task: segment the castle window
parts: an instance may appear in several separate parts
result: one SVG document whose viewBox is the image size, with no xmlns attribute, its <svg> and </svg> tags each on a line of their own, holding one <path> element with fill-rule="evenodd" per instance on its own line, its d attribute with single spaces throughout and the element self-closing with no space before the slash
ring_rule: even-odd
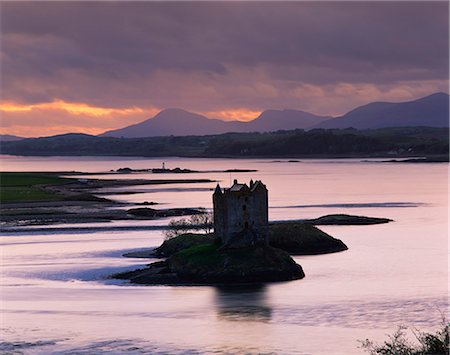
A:
<svg viewBox="0 0 450 355">
<path fill-rule="evenodd" d="M 248 228 L 248 222 L 245 222 L 245 228 Z"/>
<path fill-rule="evenodd" d="M 245 211 L 246 211 L 246 207 L 245 203 L 242 207 L 242 210 Z"/>
</svg>

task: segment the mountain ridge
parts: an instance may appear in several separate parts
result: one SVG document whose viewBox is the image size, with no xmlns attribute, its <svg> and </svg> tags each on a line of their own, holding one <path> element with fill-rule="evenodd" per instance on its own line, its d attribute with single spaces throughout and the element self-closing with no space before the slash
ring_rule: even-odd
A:
<svg viewBox="0 0 450 355">
<path fill-rule="evenodd" d="M 257 117 L 250 121 L 224 121 L 217 119 L 211 119 L 203 115 L 187 111 L 180 108 L 168 108 L 161 111 L 153 117 L 138 123 L 121 128 L 107 131 L 95 137 L 139 138 L 165 136 L 197 136 L 222 134 L 232 132 L 240 133 L 249 132 L 273 132 L 281 130 L 289 130 L 302 129 L 306 130 L 317 129 L 353 128 L 358 129 L 373 129 L 393 127 L 449 127 L 449 94 L 442 92 L 438 92 L 430 95 L 406 102 L 373 102 L 359 106 L 338 117 L 316 115 L 305 111 L 293 109 L 269 109 L 264 111 Z M 0 141 L 4 142 L 16 140 L 21 140 L 26 138 L 9 135 L 0 135 Z M 66 133 L 58 135 L 70 139 L 76 134 L 82 135 L 82 133 Z"/>
<path fill-rule="evenodd" d="M 223 121 L 216 119 L 211 119 L 202 115 L 177 108 L 171 108 L 163 110 L 153 117 L 139 123 L 119 129 L 108 131 L 99 136 L 106 137 L 117 137 L 134 138 L 172 135 L 176 136 L 220 134 L 230 132 L 270 132 L 281 130 L 325 128 L 341 128 L 372 129 L 387 127 L 412 127 L 416 126 L 449 127 L 449 94 L 440 92 L 420 98 L 404 102 L 388 102 L 382 101 L 370 103 L 356 107 L 343 115 L 336 117 L 316 115 L 305 111 L 293 109 L 269 109 L 264 111 L 256 118 L 248 122 L 236 121 Z"/>
<path fill-rule="evenodd" d="M 365 105 L 359 106 L 341 116 L 333 118 L 318 124 L 313 128 L 348 128 L 352 127 L 358 129 L 374 129 L 386 127 L 402 127 L 415 126 L 438 127 L 449 127 L 449 95 L 443 92 L 439 92 L 417 99 L 399 103 L 389 102 L 372 102 Z"/>
<path fill-rule="evenodd" d="M 0 141 L 3 142 L 12 141 L 16 141 L 20 140 L 25 139 L 24 137 L 14 136 L 16 135 L 4 134 L 0 134 Z"/>
<path fill-rule="evenodd" d="M 321 116 L 299 110 L 288 109 L 282 110 L 275 110 L 273 109 L 264 111 L 255 119 L 247 122 L 239 121 L 224 121 L 216 119 L 211 119 L 205 116 L 177 108 L 170 108 L 161 111 L 153 117 L 139 123 L 135 124 L 119 129 L 108 131 L 100 135 L 102 137 L 117 137 L 134 138 L 171 135 L 177 136 L 196 135 L 203 135 L 220 134 L 230 132 L 266 132 L 280 130 L 301 129 L 305 129 L 325 120 L 331 116 Z"/>
</svg>

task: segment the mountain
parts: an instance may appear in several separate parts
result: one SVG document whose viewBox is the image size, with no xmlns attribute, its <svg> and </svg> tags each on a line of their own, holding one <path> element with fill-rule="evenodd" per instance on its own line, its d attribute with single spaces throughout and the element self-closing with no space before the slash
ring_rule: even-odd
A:
<svg viewBox="0 0 450 355">
<path fill-rule="evenodd" d="M 16 141 L 24 139 L 23 137 L 20 137 L 12 135 L 4 135 L 0 134 L 0 141 L 4 142 L 9 141 Z"/>
<path fill-rule="evenodd" d="M 261 113 L 260 116 L 253 120 L 246 123 L 245 126 L 246 131 L 264 132 L 268 132 L 280 130 L 306 129 L 311 127 L 331 118 L 330 116 L 320 116 L 299 110 L 286 109 L 284 110 L 267 110 Z"/>
<path fill-rule="evenodd" d="M 376 102 L 358 107 L 342 116 L 324 121 L 313 128 L 345 128 L 352 127 L 358 129 L 372 129 L 386 127 L 399 127 L 416 126 L 439 127 L 449 127 L 449 95 L 445 93 L 437 93 L 412 101 L 399 103 L 383 102 Z"/>
<path fill-rule="evenodd" d="M 137 124 L 120 129 L 109 131 L 99 135 L 105 137 L 122 137 L 129 138 L 142 137 L 165 136 L 173 135 L 175 136 L 220 134 L 230 132 L 267 132 L 281 130 L 287 130 L 301 128 L 308 128 L 330 118 L 326 116 L 317 116 L 303 111 L 295 110 L 268 110 L 263 112 L 255 119 L 249 122 L 231 121 L 223 121 L 215 119 L 210 119 L 204 116 L 186 111 L 181 109 L 165 109 L 152 118 Z"/>
<path fill-rule="evenodd" d="M 142 137 L 164 136 L 175 135 L 173 136 L 201 135 L 216 134 L 233 131 L 240 131 L 241 123 L 236 121 L 228 122 L 212 119 L 208 119 L 207 117 L 180 109 L 173 109 L 166 109 L 160 112 L 155 116 L 140 123 L 129 126 L 121 129 L 113 130 L 104 133 L 100 136 L 107 137 L 123 137 L 127 138 Z"/>
</svg>

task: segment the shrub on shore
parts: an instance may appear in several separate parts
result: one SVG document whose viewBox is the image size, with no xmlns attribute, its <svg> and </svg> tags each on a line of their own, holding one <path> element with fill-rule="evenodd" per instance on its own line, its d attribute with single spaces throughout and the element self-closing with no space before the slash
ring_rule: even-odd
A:
<svg viewBox="0 0 450 355">
<path fill-rule="evenodd" d="M 412 333 L 417 341 L 415 344 L 410 341 L 407 336 L 407 331 L 409 328 L 405 326 L 400 326 L 394 334 L 388 336 L 388 340 L 384 341 L 384 343 L 380 345 L 368 339 L 361 341 L 361 348 L 372 355 L 446 355 L 450 353 L 449 342 L 449 324 L 444 318 L 443 320 L 441 328 L 434 333 L 423 332 L 419 330 L 410 329 Z"/>
</svg>

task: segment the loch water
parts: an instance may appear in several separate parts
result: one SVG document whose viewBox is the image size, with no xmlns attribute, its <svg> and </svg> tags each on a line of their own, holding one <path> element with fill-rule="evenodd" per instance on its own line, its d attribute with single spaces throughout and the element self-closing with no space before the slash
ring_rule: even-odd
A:
<svg viewBox="0 0 450 355">
<path fill-rule="evenodd" d="M 160 230 L 107 230 L 108 226 L 156 225 L 167 224 L 169 220 L 96 223 L 97 231 L 33 232 L 9 232 L 5 227 L 1 234 L 1 333 L 0 352 L 35 354 L 100 354 L 104 353 L 147 354 L 361 354 L 358 340 L 369 338 L 381 342 L 401 324 L 424 330 L 436 329 L 447 310 L 448 288 L 448 164 L 383 163 L 375 160 L 363 161 L 359 159 L 289 161 L 269 159 L 219 159 L 96 157 L 24 157 L 2 156 L 1 171 L 72 171 L 99 172 L 126 167 L 137 169 L 158 168 L 163 160 L 168 168 L 178 167 L 209 172 L 185 174 L 165 174 L 135 173 L 132 178 L 184 179 L 205 178 L 216 180 L 225 187 L 234 179 L 248 182 L 251 178 L 264 181 L 269 191 L 269 220 L 283 220 L 312 218 L 334 213 L 393 218 L 392 223 L 366 226 L 320 226 L 324 231 L 344 241 L 349 249 L 343 252 L 325 255 L 293 257 L 304 269 L 306 278 L 294 281 L 241 287 L 138 286 L 108 279 L 111 273 L 141 267 L 153 260 L 123 258 L 125 252 L 158 246 L 165 237 Z M 159 207 L 212 207 L 211 195 L 216 182 L 195 184 L 147 185 L 110 189 L 107 198 L 133 203 L 152 201 L 160 203 Z M 93 175 L 101 179 L 130 178 L 130 175 Z M 219 172 L 228 169 L 254 169 L 258 172 L 236 173 Z M 130 190 L 137 192 L 131 195 L 117 193 Z"/>
</svg>

